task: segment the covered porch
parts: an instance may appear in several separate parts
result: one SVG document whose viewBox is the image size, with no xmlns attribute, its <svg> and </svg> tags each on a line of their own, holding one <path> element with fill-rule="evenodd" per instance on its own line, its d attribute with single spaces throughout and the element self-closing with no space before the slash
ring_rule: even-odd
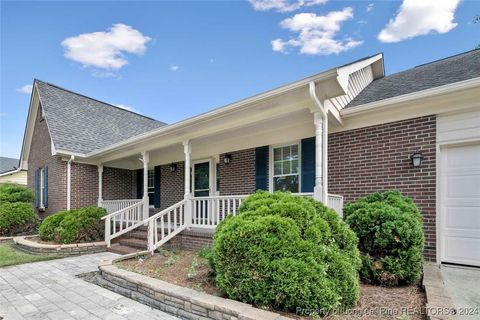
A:
<svg viewBox="0 0 480 320">
<path fill-rule="evenodd" d="M 98 205 L 107 209 L 108 214 L 105 218 L 106 241 L 110 244 L 112 239 L 142 226 L 148 226 L 148 250 L 154 250 L 187 228 L 213 229 L 229 214 L 235 215 L 244 199 L 257 190 L 276 191 L 286 191 L 303 196 L 312 197 L 342 214 L 343 196 L 328 194 L 328 132 L 342 126 L 340 111 L 362 86 L 366 86 L 380 67 L 380 55 L 368 59 L 328 71 L 174 124 L 165 126 L 89 154 L 83 160 L 98 166 Z M 103 178 L 107 168 L 111 170 L 127 170 L 131 189 L 128 193 L 137 195 L 132 199 L 112 198 L 112 191 L 105 200 L 103 190 L 115 185 L 129 185 L 123 181 L 116 181 L 110 177 L 108 181 Z"/>
</svg>

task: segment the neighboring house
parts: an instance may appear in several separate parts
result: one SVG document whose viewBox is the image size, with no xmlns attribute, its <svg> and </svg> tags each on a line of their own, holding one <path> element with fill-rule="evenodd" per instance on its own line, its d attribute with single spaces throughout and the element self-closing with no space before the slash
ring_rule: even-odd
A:
<svg viewBox="0 0 480 320">
<path fill-rule="evenodd" d="M 148 224 L 148 249 L 153 249 L 178 235 L 194 244 L 202 243 L 198 230 L 212 230 L 226 214 L 235 213 L 243 198 L 258 189 L 285 190 L 314 197 L 341 213 L 342 203 L 379 190 L 396 189 L 413 198 L 422 213 L 426 237 L 425 258 L 432 260 L 480 266 L 480 50 L 474 50 L 387 76 L 384 71 L 383 54 L 378 54 L 312 76 L 203 114 L 168 125 L 35 79 L 21 157 L 21 168 L 29 170 L 28 185 L 35 189 L 38 211 L 41 216 L 63 209 L 97 204 L 105 207 L 110 214 L 106 220 L 107 241 Z M 413 166 L 412 157 L 422 160 L 420 166 Z M 147 220 L 150 206 L 150 214 L 161 211 Z"/>
<path fill-rule="evenodd" d="M 6 157 L 0 157 L 0 183 L 14 183 L 23 185 L 27 185 L 27 171 L 19 169 L 19 159 L 10 158 Z"/>
</svg>

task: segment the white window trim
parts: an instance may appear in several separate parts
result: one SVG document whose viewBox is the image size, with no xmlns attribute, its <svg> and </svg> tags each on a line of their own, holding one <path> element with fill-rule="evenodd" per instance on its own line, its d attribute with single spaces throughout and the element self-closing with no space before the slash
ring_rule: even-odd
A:
<svg viewBox="0 0 480 320">
<path fill-rule="evenodd" d="M 45 182 L 44 184 L 45 176 L 45 167 L 41 167 L 43 168 L 40 168 L 39 187 L 38 193 L 39 191 L 39 209 L 45 209 L 44 200 L 44 194 Z"/>
<path fill-rule="evenodd" d="M 274 192 L 273 188 L 274 168 L 274 164 L 273 151 L 275 148 L 279 148 L 294 145 L 298 145 L 298 159 L 299 163 L 298 176 L 299 176 L 298 181 L 298 189 L 299 189 L 297 193 L 301 193 L 302 165 L 301 166 L 302 160 L 301 156 L 302 152 L 301 147 L 301 140 L 296 140 L 290 142 L 279 144 L 269 146 L 269 168 L 268 173 L 269 177 L 268 180 L 269 184 L 268 189 L 269 187 L 269 192 Z M 293 174 L 287 174 L 285 175 L 275 175 L 278 176 L 289 176 Z"/>
</svg>

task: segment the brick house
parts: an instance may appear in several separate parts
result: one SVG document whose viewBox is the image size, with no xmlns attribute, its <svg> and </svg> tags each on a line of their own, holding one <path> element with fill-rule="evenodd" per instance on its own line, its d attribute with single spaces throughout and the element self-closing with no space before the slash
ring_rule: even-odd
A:
<svg viewBox="0 0 480 320">
<path fill-rule="evenodd" d="M 314 197 L 341 213 L 343 203 L 380 190 L 397 189 L 414 199 L 423 215 L 426 236 L 425 257 L 433 261 L 480 266 L 480 50 L 474 50 L 387 76 L 384 70 L 383 55 L 379 54 L 344 65 L 176 123 L 166 124 L 35 79 L 21 156 L 21 169 L 28 169 L 28 185 L 36 192 L 36 211 L 42 217 L 60 210 L 91 205 L 104 206 L 109 214 L 106 220 L 106 242 L 144 231 L 144 239 L 127 238 L 126 244 L 140 240 L 150 251 L 169 241 L 199 246 L 209 242 L 215 226 L 228 214 L 235 214 L 243 198 L 258 189 L 288 191 Z M 415 166 L 413 158 L 422 160 Z"/>
</svg>

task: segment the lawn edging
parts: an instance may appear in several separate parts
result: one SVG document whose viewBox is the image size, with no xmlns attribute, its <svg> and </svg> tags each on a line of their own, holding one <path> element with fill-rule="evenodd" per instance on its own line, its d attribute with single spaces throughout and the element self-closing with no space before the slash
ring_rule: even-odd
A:
<svg viewBox="0 0 480 320">
<path fill-rule="evenodd" d="M 59 256 L 73 256 L 103 252 L 107 251 L 107 246 L 105 242 L 91 242 L 87 243 L 65 244 L 47 244 L 41 243 L 31 240 L 33 238 L 38 236 L 20 236 L 18 237 L 14 237 L 13 240 L 15 247 L 25 252 L 32 254 L 40 255 Z"/>
<path fill-rule="evenodd" d="M 13 243 L 13 240 L 14 236 L 9 236 L 7 237 L 0 237 L 0 244 L 11 243 Z"/>
<path fill-rule="evenodd" d="M 437 320 L 456 319 L 456 308 L 445 286 L 441 273 L 440 266 L 431 262 L 424 263 L 422 286 L 425 291 L 427 301 L 426 308 L 426 318 L 429 320 Z"/>
<path fill-rule="evenodd" d="M 236 319 L 243 320 L 254 320 L 258 319 L 269 320 L 284 320 L 291 319 L 276 313 L 259 309 L 247 304 L 232 300 L 219 297 L 196 291 L 192 289 L 183 287 L 136 273 L 121 269 L 114 265 L 117 262 L 147 254 L 149 252 L 141 252 L 122 256 L 113 260 L 102 261 L 99 265 L 100 277 L 102 281 L 100 285 L 125 296 L 165 312 L 187 319 L 197 319 L 232 320 Z"/>
</svg>

